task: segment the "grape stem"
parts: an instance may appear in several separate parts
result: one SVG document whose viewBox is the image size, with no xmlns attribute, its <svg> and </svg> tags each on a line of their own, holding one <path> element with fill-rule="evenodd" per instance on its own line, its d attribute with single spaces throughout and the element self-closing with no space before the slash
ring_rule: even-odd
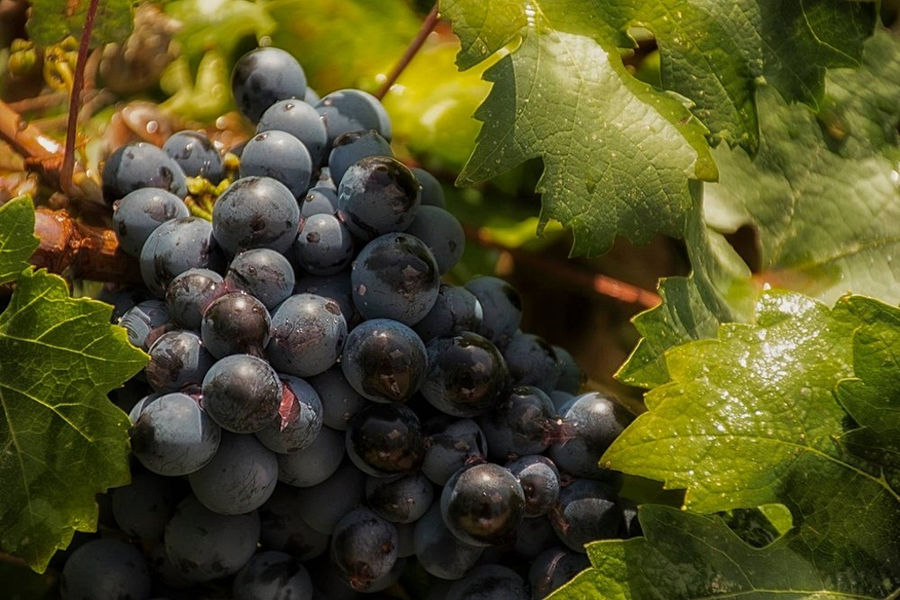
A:
<svg viewBox="0 0 900 600">
<path fill-rule="evenodd" d="M 70 193 L 73 179 L 75 159 L 75 150 L 78 118 L 84 81 L 85 66 L 87 62 L 89 47 L 99 0 L 90 0 L 85 20 L 85 24 L 81 34 L 79 49 L 70 99 L 66 132 L 66 140 L 64 157 L 60 173 L 60 188 L 66 193 Z"/>
<path fill-rule="evenodd" d="M 640 305 L 646 308 L 654 308 L 662 302 L 657 294 L 608 276 L 600 274 L 590 273 L 565 263 L 546 259 L 526 250 L 507 246 L 498 242 L 483 228 L 464 225 L 466 237 L 480 246 L 508 253 L 515 261 L 531 269 L 535 269 L 582 289 L 586 288 L 591 289 L 597 293 L 623 302 Z"/>
<path fill-rule="evenodd" d="M 427 38 L 436 26 L 439 20 L 439 2 L 435 2 L 433 7 L 423 22 L 421 27 L 415 38 L 414 38 L 375 95 L 379 100 L 383 100 L 390 89 L 421 48 Z"/>
</svg>

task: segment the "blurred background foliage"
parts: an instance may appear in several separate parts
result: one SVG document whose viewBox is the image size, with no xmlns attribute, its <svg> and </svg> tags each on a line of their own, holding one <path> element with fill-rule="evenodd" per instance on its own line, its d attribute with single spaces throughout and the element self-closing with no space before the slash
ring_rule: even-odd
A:
<svg viewBox="0 0 900 600">
<path fill-rule="evenodd" d="M 141 3 L 135 11 L 135 31 L 128 39 L 96 51 L 88 65 L 88 82 L 80 125 L 79 147 L 84 161 L 95 176 L 109 151 L 130 141 L 143 140 L 159 144 L 171 133 L 185 128 L 204 128 L 224 149 L 236 145 L 252 134 L 252 126 L 235 112 L 230 95 L 230 72 L 236 58 L 259 44 L 276 46 L 291 52 L 303 64 L 310 86 L 321 95 L 340 88 L 357 87 L 375 93 L 418 31 L 432 3 L 401 0 L 176 0 Z M 450 276 L 460 282 L 479 274 L 494 274 L 509 278 L 522 292 L 525 308 L 523 326 L 572 351 L 595 386 L 613 388 L 634 407 L 640 395 L 614 382 L 612 375 L 639 338 L 627 319 L 646 307 L 598 292 L 595 277 L 602 274 L 653 291 L 660 276 L 687 273 L 688 266 L 680 242 L 661 237 L 640 249 L 620 241 L 608 255 L 595 259 L 568 259 L 571 236 L 554 222 L 536 237 L 540 200 L 533 190 L 543 167 L 537 159 L 476 188 L 455 188 L 453 182 L 472 149 L 481 124 L 471 117 L 491 88 L 481 77 L 491 60 L 461 74 L 453 63 L 460 44 L 446 22 L 441 22 L 383 99 L 394 125 L 394 152 L 406 163 L 426 168 L 444 183 L 449 208 L 460 218 L 471 235 L 463 260 Z M 75 67 L 71 40 L 54 48 L 38 48 L 27 41 L 24 27 L 28 4 L 19 0 L 0 0 L 0 97 L 48 134 L 62 140 L 65 132 L 66 85 L 49 86 Z M 0 187 L 39 192 L 39 182 L 25 175 L 22 163 L 0 148 Z M 650 39 L 646 51 L 622 57 L 637 76 L 651 83 L 658 82 L 658 58 Z M 60 200 L 49 190 L 43 190 L 48 205 Z"/>
</svg>

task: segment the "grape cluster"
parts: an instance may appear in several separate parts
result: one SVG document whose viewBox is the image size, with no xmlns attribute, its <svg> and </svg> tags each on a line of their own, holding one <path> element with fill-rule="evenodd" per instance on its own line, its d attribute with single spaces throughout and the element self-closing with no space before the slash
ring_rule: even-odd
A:
<svg viewBox="0 0 900 600">
<path fill-rule="evenodd" d="M 133 483 L 111 492 L 111 513 L 120 535 L 87 541 L 72 552 L 62 571 L 62 592 L 68 600 L 122 598 L 342 599 L 383 592 L 405 575 L 430 580 L 430 599 L 540 599 L 587 566 L 586 541 L 635 535 L 634 509 L 618 498 L 617 476 L 598 467 L 598 458 L 628 422 L 627 414 L 600 392 L 578 395 L 583 376 L 568 352 L 520 329 L 521 301 L 514 287 L 496 277 L 478 277 L 459 287 L 441 281 L 461 255 L 466 240 L 459 221 L 445 209 L 441 185 L 425 171 L 408 168 L 392 156 L 390 120 L 378 100 L 362 91 L 340 90 L 319 98 L 308 88 L 301 66 L 286 52 L 264 47 L 241 57 L 233 73 L 233 93 L 240 111 L 258 126 L 256 136 L 234 151 L 241 159 L 235 174 L 205 135 L 185 131 L 171 136 L 162 149 L 142 143 L 119 148 L 105 164 L 103 182 L 122 250 L 138 258 L 149 298 L 132 293 L 116 295 L 116 315 L 133 343 L 151 355 L 143 376 L 129 388 L 142 390 L 130 408 Z M 184 199 L 194 177 L 223 185 L 209 220 L 191 214 Z"/>
</svg>

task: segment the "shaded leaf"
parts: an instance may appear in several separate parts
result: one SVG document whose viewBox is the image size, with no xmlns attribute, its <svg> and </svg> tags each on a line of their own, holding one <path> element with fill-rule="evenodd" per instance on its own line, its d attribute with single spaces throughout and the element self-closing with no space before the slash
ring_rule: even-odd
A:
<svg viewBox="0 0 900 600">
<path fill-rule="evenodd" d="M 881 474 L 896 469 L 897 456 L 889 448 L 869 446 L 863 455 L 843 441 L 848 416 L 832 396 L 836 383 L 853 374 L 851 339 L 860 324 L 859 305 L 873 301 L 856 297 L 843 298 L 832 310 L 802 295 L 784 292 L 767 292 L 760 298 L 754 324 L 721 324 L 717 338 L 692 342 L 670 349 L 665 355 L 671 382 L 651 390 L 645 396 L 648 412 L 639 416 L 605 453 L 602 462 L 618 470 L 664 481 L 669 488 L 686 488 L 685 506 L 702 513 L 780 503 L 790 510 L 796 525 L 790 547 L 814 558 L 819 567 L 869 593 L 900 584 L 900 541 L 894 533 L 900 528 L 900 494 Z"/>
<path fill-rule="evenodd" d="M 26 197 L 22 197 L 10 201 L 0 207 L 0 285 L 14 280 L 22 270 L 26 268 L 28 259 L 37 247 L 39 240 L 33 233 L 34 229 L 34 212 L 32 201 Z"/>
<path fill-rule="evenodd" d="M 105 395 L 140 370 L 147 356 L 129 344 L 124 329 L 109 324 L 110 306 L 90 299 L 70 299 L 64 280 L 47 272 L 26 270 L 19 278 L 8 308 L 0 316 L 0 480 L 4 487 L 0 500 L 0 549 L 22 557 L 37 571 L 43 571 L 56 549 L 67 546 L 75 530 L 95 530 L 98 517 L 94 494 L 129 482 L 129 461 L 128 416 L 107 400 Z"/>
</svg>

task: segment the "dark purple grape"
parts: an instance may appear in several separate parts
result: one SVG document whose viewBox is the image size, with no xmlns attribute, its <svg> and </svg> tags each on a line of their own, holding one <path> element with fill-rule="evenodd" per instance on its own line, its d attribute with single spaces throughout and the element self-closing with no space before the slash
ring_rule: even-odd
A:
<svg viewBox="0 0 900 600">
<path fill-rule="evenodd" d="M 492 463 L 482 463 L 460 470 L 446 483 L 441 498 L 441 511 L 445 524 L 460 540 L 473 545 L 493 545 L 511 541 L 517 528 L 524 518 L 525 500 L 523 491 L 517 479 L 508 469 Z"/>
<path fill-rule="evenodd" d="M 156 297 L 164 298 L 166 288 L 174 277 L 192 268 L 208 268 L 214 270 L 220 268 L 222 261 L 210 223 L 204 219 L 193 217 L 185 217 L 167 221 L 154 230 L 143 245 L 139 261 L 142 278 L 145 284 Z"/>
<path fill-rule="evenodd" d="M 314 166 L 309 152 L 300 140 L 286 132 L 278 130 L 269 130 L 257 134 L 247 142 L 241 156 L 240 177 L 261 176 L 270 177 L 284 184 L 296 198 L 304 196 L 310 184 L 310 180 Z"/>
<path fill-rule="evenodd" d="M 346 379 L 354 389 L 366 398 L 380 402 L 403 402 L 410 398 L 419 388 L 424 378 L 428 364 L 424 344 L 410 328 L 396 321 L 385 319 L 373 319 L 362 323 L 352 330 L 346 340 L 341 366 Z"/>
<path fill-rule="evenodd" d="M 427 315 L 413 326 L 414 330 L 426 343 L 437 337 L 447 337 L 459 334 L 465 331 L 477 331 L 481 324 L 482 316 L 482 311 L 480 303 L 471 292 L 462 287 L 441 283 L 439 289 L 437 298 L 434 305 Z"/>
<path fill-rule="evenodd" d="M 328 536 L 319 532 L 307 525 L 298 513 L 297 507 L 299 490 L 279 483 L 270 498 L 259 509 L 261 524 L 260 542 L 263 548 L 285 552 L 301 560 L 308 560 L 324 553 L 328 548 L 330 540 Z"/>
<path fill-rule="evenodd" d="M 348 455 L 356 466 L 367 474 L 381 477 L 404 473 L 412 473 L 421 466 L 425 451 L 422 427 L 415 413 L 406 406 L 395 404 L 372 404 L 359 412 L 350 422 L 346 435 L 346 444 Z"/>
<path fill-rule="evenodd" d="M 294 270 L 290 263 L 282 254 L 267 248 L 259 248 L 242 252 L 232 260 L 224 277 L 229 290 L 243 291 L 258 299 L 269 310 L 273 309 L 293 293 L 295 282 Z"/>
<path fill-rule="evenodd" d="M 321 164 L 326 156 L 327 136 L 324 123 L 318 112 L 309 103 L 292 99 L 277 101 L 266 109 L 259 120 L 257 127 L 257 133 L 273 130 L 280 130 L 288 133 L 300 140 L 308 150 L 314 168 Z"/>
<path fill-rule="evenodd" d="M 336 215 L 338 208 L 338 201 L 336 192 L 332 189 L 320 186 L 316 186 L 309 189 L 301 204 L 301 217 L 306 218 L 316 214 L 323 214 Z"/>
<path fill-rule="evenodd" d="M 433 485 L 422 473 L 408 475 L 401 475 L 387 478 L 381 477 L 369 477 L 366 481 L 365 493 L 367 505 L 384 519 L 396 523 L 411 523 L 421 518 L 431 505 L 434 495 Z"/>
<path fill-rule="evenodd" d="M 591 566 L 590 562 L 586 555 L 569 551 L 562 548 L 556 547 L 544 551 L 534 560 L 529 571 L 529 580 L 532 590 L 533 598 L 540 599 L 547 597 L 554 591 L 572 579 L 580 572 Z"/>
<path fill-rule="evenodd" d="M 282 399 L 275 421 L 264 429 L 256 433 L 257 438 L 271 451 L 281 454 L 302 450 L 312 444 L 319 434 L 323 423 L 323 407 L 317 392 L 310 384 L 299 378 L 282 374 L 280 376 L 284 385 Z"/>
<path fill-rule="evenodd" d="M 315 107 L 317 111 L 322 117 L 327 133 L 329 147 L 342 134 L 355 131 L 374 129 L 389 142 L 392 135 L 391 123 L 386 111 L 378 99 L 366 92 L 356 89 L 344 89 L 332 92 L 323 97 Z"/>
<path fill-rule="evenodd" d="M 342 134 L 335 140 L 328 158 L 328 165 L 331 176 L 335 182 L 339 183 L 347 169 L 353 164 L 368 156 L 382 156 L 393 157 L 390 143 L 374 130 L 367 131 L 353 131 Z"/>
<path fill-rule="evenodd" d="M 507 389 L 509 381 L 507 367 L 499 350 L 487 339 L 475 333 L 465 332 L 459 335 L 431 340 L 427 346 L 429 371 L 422 386 L 422 395 L 436 408 L 452 416 L 471 417 L 484 413 L 494 407 Z"/>
<path fill-rule="evenodd" d="M 180 166 L 158 147 L 148 143 L 142 142 L 123 146 L 114 151 L 107 159 L 103 167 L 102 176 L 103 196 L 109 205 L 137 189 L 150 187 L 164 189 L 183 199 L 187 192 L 184 174 Z"/>
<path fill-rule="evenodd" d="M 554 345 L 553 349 L 560 363 L 561 374 L 557 385 L 557 389 L 573 394 L 577 394 L 581 388 L 585 380 L 585 374 L 578 366 L 571 354 L 565 349 L 559 346 Z"/>
<path fill-rule="evenodd" d="M 135 346 L 147 350 L 152 343 L 163 333 L 171 328 L 169 309 L 164 302 L 157 300 L 146 300 L 126 311 L 119 321 L 119 325 L 125 328 L 127 333 L 129 342 Z"/>
<path fill-rule="evenodd" d="M 225 176 L 224 164 L 221 156 L 207 136 L 200 131 L 184 130 L 173 134 L 167 139 L 162 148 L 164 152 L 174 160 L 182 169 L 185 175 L 191 177 L 202 177 L 217 185 Z"/>
<path fill-rule="evenodd" d="M 321 399 L 323 408 L 323 420 L 325 425 L 339 431 L 346 431 L 349 422 L 356 413 L 369 404 L 368 400 L 358 393 L 347 381 L 340 366 L 336 365 L 326 371 L 309 379 L 309 383 L 313 386 Z"/>
<path fill-rule="evenodd" d="M 467 289 L 475 295 L 481 304 L 483 312 L 482 327 L 477 331 L 502 348 L 508 344 L 519 327 L 521 321 L 522 309 L 521 299 L 517 291 L 508 282 L 495 277 L 483 276 L 472 279 L 464 285 Z"/>
<path fill-rule="evenodd" d="M 368 590 L 374 581 L 388 574 L 397 559 L 398 539 L 397 532 L 394 526 L 369 509 L 361 507 L 347 514 L 336 524 L 331 542 L 331 559 L 347 577 L 352 588 L 359 591 Z"/>
<path fill-rule="evenodd" d="M 226 430 L 236 433 L 254 433 L 266 427 L 274 420 L 282 399 L 282 384 L 275 372 L 268 363 L 254 356 L 243 354 L 233 354 L 218 360 L 210 369 L 203 380 L 202 389 L 204 407 L 212 418 Z"/>
<path fill-rule="evenodd" d="M 296 294 L 308 293 L 317 295 L 332 300 L 338 304 L 341 312 L 349 326 L 358 322 L 359 318 L 354 302 L 349 272 L 345 271 L 334 275 L 324 276 L 303 275 L 298 278 L 294 290 Z"/>
<path fill-rule="evenodd" d="M 348 229 L 333 214 L 316 214 L 307 218 L 303 224 L 295 242 L 291 249 L 297 263 L 304 271 L 313 275 L 333 275 L 345 269 L 352 261 L 354 254 L 354 246 L 353 239 Z"/>
<path fill-rule="evenodd" d="M 231 78 L 232 94 L 241 113 L 253 122 L 257 122 L 266 110 L 277 101 L 295 98 L 304 99 L 307 89 L 305 72 L 295 58 L 285 51 L 272 47 L 264 47 L 253 50 L 242 56 L 235 64 Z"/>
<path fill-rule="evenodd" d="M 549 397 L 537 387 L 529 386 L 516 386 L 489 411 L 477 420 L 486 437 L 491 458 L 501 462 L 516 456 L 542 453 L 552 441 L 560 436 L 562 424 Z"/>
<path fill-rule="evenodd" d="M 545 516 L 531 518 L 526 517 L 520 525 L 516 532 L 516 539 L 513 546 L 515 553 L 529 562 L 535 559 L 539 554 L 560 543 L 549 519 Z"/>
<path fill-rule="evenodd" d="M 224 280 L 221 275 L 209 269 L 195 268 L 186 271 L 173 278 L 166 289 L 166 304 L 173 320 L 186 328 L 200 330 L 203 312 L 210 303 L 225 292 Z"/>
<path fill-rule="evenodd" d="M 518 332 L 512 338 L 508 345 L 502 350 L 513 381 L 517 385 L 531 385 L 539 388 L 548 394 L 556 389 L 561 373 L 562 366 L 552 346 L 542 338 L 535 335 Z"/>
<path fill-rule="evenodd" d="M 365 475 L 358 469 L 351 464 L 345 463 L 329 478 L 316 486 L 298 489 L 298 500 L 296 508 L 300 514 L 313 529 L 328 535 L 332 535 L 336 525 L 342 517 L 357 507 L 361 502 L 363 498 Z"/>
<path fill-rule="evenodd" d="M 584 545 L 595 540 L 615 538 L 618 534 L 622 518 L 622 512 L 618 504 L 617 495 L 611 483 L 579 478 L 561 489 L 558 501 L 551 514 L 551 521 L 557 534 L 562 542 L 571 549 L 577 552 L 586 552 Z"/>
<path fill-rule="evenodd" d="M 442 517 L 440 503 L 436 501 L 425 515 L 416 522 L 414 532 L 414 549 L 416 557 L 421 567 L 434 577 L 452 580 L 461 578 L 474 566 L 483 552 L 483 547 L 470 545 L 461 541 L 447 528 Z"/>
<path fill-rule="evenodd" d="M 443 188 L 440 182 L 429 172 L 421 168 L 414 167 L 411 170 L 422 188 L 421 193 L 421 205 L 435 206 L 441 208 L 445 208 L 445 200 Z"/>
<path fill-rule="evenodd" d="M 204 344 L 210 353 L 218 359 L 233 354 L 251 354 L 260 357 L 269 341 L 272 325 L 272 320 L 265 306 L 256 298 L 244 292 L 237 291 L 223 294 L 211 302 L 204 311 L 201 323 L 201 335 Z"/>
<path fill-rule="evenodd" d="M 528 455 L 520 458 L 508 464 L 507 467 L 518 479 L 525 495 L 525 517 L 536 517 L 544 515 L 556 504 L 560 491 L 560 478 L 558 470 L 551 460 L 543 456 L 537 455 Z"/>
<path fill-rule="evenodd" d="M 165 526 L 172 515 L 176 506 L 185 494 L 182 481 L 172 477 L 164 477 L 139 470 L 133 470 L 131 483 L 126 486 L 113 489 L 111 493 L 113 514 L 117 525 L 126 534 L 146 540 L 161 540 Z"/>
<path fill-rule="evenodd" d="M 113 539 L 94 539 L 77 548 L 68 558 L 61 574 L 60 585 L 62 597 L 68 600 L 118 600 L 124 598 L 144 599 L 149 598 L 151 591 L 151 577 L 146 563 L 140 551 L 128 543 Z"/>
<path fill-rule="evenodd" d="M 338 360 L 347 337 L 347 326 L 338 304 L 330 299 L 312 294 L 298 294 L 291 296 L 278 306 L 272 318 L 272 337 L 266 349 L 266 355 L 277 371 L 301 377 L 313 376 L 328 370 Z"/>
<path fill-rule="evenodd" d="M 113 204 L 113 225 L 121 250 L 130 256 L 139 257 L 143 245 L 152 232 L 163 223 L 172 219 L 190 216 L 189 210 L 181 198 L 165 190 L 151 187 L 135 189 Z"/>
<path fill-rule="evenodd" d="M 300 215 L 299 207 L 293 193 L 280 182 L 269 177 L 252 176 L 239 178 L 221 194 L 214 205 L 212 217 L 212 227 L 216 240 L 229 253 L 256 248 L 269 248 L 282 253 L 291 246 L 297 234 Z"/>
<path fill-rule="evenodd" d="M 529 594 L 527 593 L 524 580 L 514 571 L 506 567 L 495 564 L 477 566 L 464 577 L 453 584 L 447 594 L 446 600 L 530 600 Z"/>
<path fill-rule="evenodd" d="M 420 186 L 408 168 L 394 158 L 381 156 L 373 156 L 364 158 L 347 169 L 338 186 L 338 198 L 340 213 L 352 233 L 359 238 L 367 241 L 384 234 L 404 231 L 415 217 L 420 204 Z"/>
<path fill-rule="evenodd" d="M 327 480 L 338 470 L 345 454 L 345 444 L 344 435 L 327 427 L 321 427 L 318 434 L 309 445 L 302 449 L 287 453 L 278 455 L 279 471 L 279 480 L 289 485 L 297 487 L 310 487 L 315 486 Z"/>
<path fill-rule="evenodd" d="M 374 239 L 361 250 L 352 265 L 351 278 L 355 305 L 365 319 L 388 318 L 412 326 L 425 317 L 435 304 L 440 284 L 440 279 L 437 264 L 431 252 L 419 238 L 402 233 L 392 233 Z"/>
<path fill-rule="evenodd" d="M 446 420 L 437 428 L 429 429 L 426 441 L 426 452 L 422 468 L 423 472 L 433 483 L 442 486 L 458 471 L 467 465 L 485 461 L 487 456 L 487 445 L 482 431 L 475 422 L 469 419 Z"/>
<path fill-rule="evenodd" d="M 404 232 L 422 240 L 431 251 L 436 260 L 439 272 L 445 274 L 459 261 L 465 248 L 465 233 L 459 220 L 449 212 L 436 206 L 420 206 L 415 218 Z"/>
<path fill-rule="evenodd" d="M 299 560 L 286 553 L 273 551 L 267 551 L 255 554 L 235 576 L 232 587 L 234 600 L 313 600 L 313 586 L 309 573 Z"/>
<path fill-rule="evenodd" d="M 181 330 L 166 332 L 158 338 L 149 349 L 150 360 L 144 370 L 148 382 L 156 392 L 171 392 L 180 390 L 189 385 L 200 385 L 205 375 L 215 360 L 204 347 L 199 336 L 191 331 Z"/>
<path fill-rule="evenodd" d="M 632 419 L 631 414 L 611 398 L 599 392 L 593 392 L 576 397 L 563 415 L 563 422 L 567 432 L 567 439 L 551 446 L 548 453 L 555 463 L 561 470 L 580 477 L 602 478 L 607 472 L 599 466 L 601 456 Z"/>
</svg>

